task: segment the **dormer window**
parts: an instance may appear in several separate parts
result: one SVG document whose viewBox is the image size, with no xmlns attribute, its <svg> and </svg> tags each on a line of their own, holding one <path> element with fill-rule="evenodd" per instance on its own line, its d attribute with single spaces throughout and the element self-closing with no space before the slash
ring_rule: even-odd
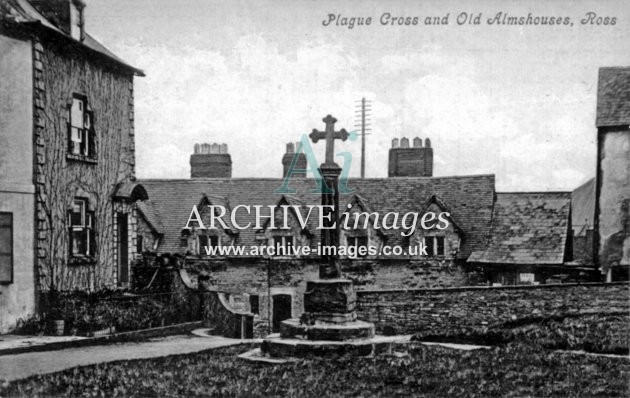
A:
<svg viewBox="0 0 630 398">
<path fill-rule="evenodd" d="M 445 252 L 445 245 L 444 236 L 426 236 L 422 239 L 426 247 L 427 254 L 432 257 L 439 256 L 444 256 Z"/>
<path fill-rule="evenodd" d="M 220 237 L 213 235 L 204 235 L 202 234 L 197 236 L 198 250 L 197 249 L 198 254 L 205 254 L 205 247 L 220 247 Z"/>
<path fill-rule="evenodd" d="M 83 10 L 85 6 L 83 1 L 76 0 L 72 0 L 68 3 L 70 3 L 70 34 L 73 39 L 80 41 L 84 41 L 84 15 Z"/>
<path fill-rule="evenodd" d="M 355 248 L 362 247 L 366 247 L 368 243 L 368 240 L 366 236 L 350 236 L 348 237 L 347 238 L 347 246 L 352 247 L 357 247 Z"/>
<path fill-rule="evenodd" d="M 276 249 L 276 253 L 283 255 L 289 255 L 293 252 L 291 248 L 294 246 L 294 236 L 284 235 L 282 236 L 274 236 L 273 239 L 274 246 Z"/>
<path fill-rule="evenodd" d="M 68 151 L 73 159 L 95 158 L 95 136 L 93 126 L 93 114 L 88 104 L 87 100 L 84 96 L 74 95 L 72 99 L 72 103 L 69 109 L 69 140 Z"/>
</svg>

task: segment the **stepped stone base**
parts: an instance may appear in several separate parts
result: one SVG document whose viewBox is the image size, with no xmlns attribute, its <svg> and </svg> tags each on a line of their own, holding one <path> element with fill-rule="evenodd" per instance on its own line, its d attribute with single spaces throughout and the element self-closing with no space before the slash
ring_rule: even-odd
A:
<svg viewBox="0 0 630 398">
<path fill-rule="evenodd" d="M 272 358 L 300 358 L 312 356 L 327 357 L 333 357 L 346 355 L 353 356 L 367 356 L 387 353 L 391 353 L 393 347 L 398 344 L 409 342 L 409 336 L 375 336 L 371 338 L 342 341 L 328 341 L 293 339 L 285 339 L 277 335 L 271 335 L 262 342 L 261 349 L 262 353 Z"/>
<path fill-rule="evenodd" d="M 342 323 L 325 323 L 317 321 L 314 325 L 302 325 L 298 319 L 290 319 L 282 322 L 280 326 L 280 337 L 290 339 L 315 340 L 344 341 L 357 339 L 372 338 L 375 334 L 375 326 L 371 323 L 360 321 L 354 321 Z"/>
<path fill-rule="evenodd" d="M 400 337 L 375 336 L 375 328 L 374 324 L 357 320 L 355 311 L 356 297 L 352 281 L 344 279 L 320 280 L 307 282 L 306 291 L 304 295 L 304 305 L 305 311 L 301 319 L 291 319 L 280 322 L 280 334 L 271 335 L 263 340 L 261 347 L 261 356 L 272 358 L 297 358 L 311 356 L 323 356 L 327 357 L 344 355 L 359 356 L 367 356 L 385 352 L 391 347 L 393 343 L 402 342 Z"/>
</svg>

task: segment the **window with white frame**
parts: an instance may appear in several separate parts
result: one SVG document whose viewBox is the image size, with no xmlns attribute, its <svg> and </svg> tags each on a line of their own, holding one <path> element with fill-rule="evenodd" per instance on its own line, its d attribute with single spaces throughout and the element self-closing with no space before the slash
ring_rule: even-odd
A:
<svg viewBox="0 0 630 398">
<path fill-rule="evenodd" d="M 425 245 L 428 256 L 445 256 L 445 240 L 444 236 L 426 236 L 422 238 Z"/>
<path fill-rule="evenodd" d="M 88 104 L 87 100 L 84 96 L 74 95 L 72 99 L 72 103 L 69 109 L 69 153 L 73 155 L 88 157 L 95 157 L 95 148 L 93 124 L 93 114 Z"/>
<path fill-rule="evenodd" d="M 94 213 L 88 210 L 88 200 L 84 198 L 75 198 L 69 215 L 70 235 L 69 239 L 70 247 L 69 251 L 71 256 L 90 256 L 94 255 L 95 251 L 94 222 Z"/>
</svg>

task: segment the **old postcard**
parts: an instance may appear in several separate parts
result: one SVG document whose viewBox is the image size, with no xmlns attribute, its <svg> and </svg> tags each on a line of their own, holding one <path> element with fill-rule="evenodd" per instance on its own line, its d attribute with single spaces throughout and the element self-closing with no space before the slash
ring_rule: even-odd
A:
<svg viewBox="0 0 630 398">
<path fill-rule="evenodd" d="M 429 396 L 623 396 L 630 394 L 629 286 L 630 256 L 630 5 L 624 1 L 399 1 L 37 0 L 0 0 L 0 396 Z"/>
</svg>

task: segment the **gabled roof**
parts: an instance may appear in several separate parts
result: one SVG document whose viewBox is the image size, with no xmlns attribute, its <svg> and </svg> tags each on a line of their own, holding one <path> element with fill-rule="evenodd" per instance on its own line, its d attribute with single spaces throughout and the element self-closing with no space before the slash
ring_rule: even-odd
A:
<svg viewBox="0 0 630 398">
<path fill-rule="evenodd" d="M 286 205 L 290 206 L 289 210 L 289 214 L 297 218 L 295 207 L 299 209 L 303 218 L 303 221 L 305 221 L 305 228 L 302 229 L 302 232 L 309 235 L 315 230 L 317 225 L 314 217 L 309 217 L 307 220 L 306 217 L 308 212 L 308 208 L 302 200 L 298 197 L 293 195 L 287 194 L 282 194 L 280 198 L 276 204 L 279 206 Z M 264 225 L 263 230 L 266 230 L 269 224 L 269 219 Z"/>
<path fill-rule="evenodd" d="M 494 175 L 476 175 L 472 176 L 440 177 L 410 177 L 349 180 L 348 185 L 354 192 L 340 195 L 340 208 L 343 209 L 357 194 L 369 202 L 370 210 L 384 214 L 390 212 L 419 212 L 429 195 L 436 194 L 445 201 L 456 216 L 461 228 L 467 233 L 459 254 L 461 258 L 467 258 L 471 251 L 486 242 L 486 238 L 489 234 L 494 196 Z M 181 229 L 186 225 L 192 206 L 197 204 L 202 192 L 225 197 L 233 208 L 239 205 L 273 205 L 278 203 L 281 196 L 273 191 L 283 185 L 283 179 L 255 178 L 221 179 L 140 180 L 162 217 L 165 233 L 159 252 L 180 252 L 179 240 Z M 309 190 L 315 186 L 315 181 L 309 178 L 293 179 L 289 185 L 298 192 L 291 195 L 294 199 L 307 205 L 321 205 L 321 194 L 311 194 Z M 254 227 L 241 230 L 236 245 L 256 245 Z M 387 230 L 388 244 L 392 245 L 403 244 L 402 230 Z M 249 222 L 255 224 L 253 208 L 250 215 L 241 210 L 237 213 L 238 225 L 245 225 Z M 318 230 L 312 230 L 311 242 L 314 247 L 319 243 L 320 235 Z"/>
<path fill-rule="evenodd" d="M 340 202 L 341 214 L 345 213 L 349 213 L 356 205 L 364 212 L 370 214 L 374 212 L 371 208 L 369 204 L 368 200 L 361 196 L 356 194 L 351 196 L 347 202 L 348 202 L 343 208 Z M 377 228 L 374 227 L 375 222 L 370 216 L 367 219 L 369 225 L 382 237 L 386 237 L 381 227 Z M 353 206 L 352 208 L 348 208 L 347 204 L 351 204 Z M 347 225 L 350 227 L 354 225 L 352 222 Z"/>
<path fill-rule="evenodd" d="M 449 216 L 447 217 L 456 229 L 463 231 L 459 224 L 456 220 L 452 212 L 442 199 L 440 199 L 438 195 L 434 194 L 428 198 L 423 207 L 420 213 L 421 216 L 425 214 L 429 209 L 432 204 L 436 205 L 443 211 L 449 213 Z"/>
<path fill-rule="evenodd" d="M 598 127 L 630 125 L 630 67 L 605 67 L 599 69 L 596 121 L 596 126 Z"/>
<path fill-rule="evenodd" d="M 200 207 L 205 205 L 206 202 L 213 206 L 219 206 L 223 207 L 226 211 L 226 216 L 230 214 L 231 209 L 228 201 L 226 197 L 215 195 L 209 195 L 205 193 L 202 193 L 201 197 L 197 204 L 198 213 L 202 214 L 208 210 Z M 231 233 L 237 233 L 240 231 L 232 225 L 230 217 L 223 217 L 222 219 L 225 223 L 228 228 L 226 232 Z"/>
<path fill-rule="evenodd" d="M 141 214 L 145 220 L 154 231 L 158 234 L 163 235 L 164 233 L 164 228 L 161 221 L 161 218 L 155 206 L 152 202 L 148 201 L 144 201 L 142 202 L 137 202 L 137 209 Z"/>
<path fill-rule="evenodd" d="M 84 41 L 79 41 L 62 31 L 55 23 L 48 19 L 26 0 L 0 0 L 0 20 L 6 20 L 25 27 L 29 27 L 35 29 L 41 29 L 48 34 L 57 35 L 64 38 L 67 42 L 104 57 L 129 70 L 140 77 L 145 75 L 143 71 L 130 65 L 118 57 L 85 31 Z"/>
<path fill-rule="evenodd" d="M 548 193 L 498 193 L 493 216 L 491 241 L 485 250 L 473 251 L 467 262 L 506 264 L 561 265 L 564 261 L 570 221 L 571 197 L 570 193 L 560 192 Z"/>
</svg>

